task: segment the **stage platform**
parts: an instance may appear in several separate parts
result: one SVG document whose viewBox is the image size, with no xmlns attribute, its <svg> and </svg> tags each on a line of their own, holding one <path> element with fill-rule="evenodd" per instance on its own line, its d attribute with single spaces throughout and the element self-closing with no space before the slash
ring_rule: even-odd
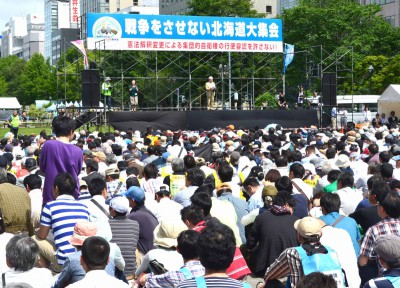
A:
<svg viewBox="0 0 400 288">
<path fill-rule="evenodd" d="M 108 112 L 108 119 L 111 126 L 115 129 L 125 131 L 131 128 L 135 130 L 144 131 L 146 127 L 151 126 L 156 130 L 169 130 L 173 131 L 182 130 L 195 130 L 204 129 L 208 130 L 217 127 L 225 127 L 230 124 L 234 125 L 237 130 L 240 127 L 247 129 L 256 127 L 263 128 L 272 123 L 278 124 L 285 128 L 289 128 L 310 127 L 312 125 L 318 126 L 318 113 L 314 110 L 244 110 L 208 111 L 203 110 L 199 111 L 150 111 L 128 112 Z"/>
</svg>

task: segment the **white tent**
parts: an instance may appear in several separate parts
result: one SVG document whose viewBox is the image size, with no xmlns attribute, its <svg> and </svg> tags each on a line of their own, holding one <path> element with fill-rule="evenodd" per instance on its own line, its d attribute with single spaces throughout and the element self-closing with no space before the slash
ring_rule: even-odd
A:
<svg viewBox="0 0 400 288">
<path fill-rule="evenodd" d="M 16 97 L 0 97 L 0 109 L 21 109 L 21 106 L 19 102 Z"/>
<path fill-rule="evenodd" d="M 52 105 L 51 106 L 46 108 L 45 110 L 48 112 L 52 112 L 56 110 L 57 108 L 55 104 L 56 103 L 52 103 Z"/>
<path fill-rule="evenodd" d="M 380 114 L 385 113 L 387 117 L 389 117 L 391 111 L 395 111 L 396 115 L 400 115 L 400 84 L 392 84 L 388 86 L 388 87 L 382 94 L 380 98 L 379 96 L 378 103 L 378 113 Z"/>
</svg>

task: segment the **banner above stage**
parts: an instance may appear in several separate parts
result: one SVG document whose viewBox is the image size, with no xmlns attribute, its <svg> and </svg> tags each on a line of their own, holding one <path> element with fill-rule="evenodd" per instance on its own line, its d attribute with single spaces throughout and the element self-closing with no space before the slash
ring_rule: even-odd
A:
<svg viewBox="0 0 400 288">
<path fill-rule="evenodd" d="M 185 51 L 205 51 L 258 52 L 283 53 L 282 21 L 278 19 L 252 18 L 217 17 L 159 15 L 124 14 L 108 14 L 88 13 L 87 18 L 87 49 L 124 50 Z"/>
</svg>

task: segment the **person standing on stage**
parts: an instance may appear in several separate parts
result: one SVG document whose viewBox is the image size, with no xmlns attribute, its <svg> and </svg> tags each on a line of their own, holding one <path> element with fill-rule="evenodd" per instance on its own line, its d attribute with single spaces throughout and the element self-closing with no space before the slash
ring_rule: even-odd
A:
<svg viewBox="0 0 400 288">
<path fill-rule="evenodd" d="M 299 90 L 297 102 L 297 108 L 300 109 L 298 108 L 303 108 L 304 96 L 304 89 L 302 85 L 301 85 L 297 87 L 299 88 Z"/>
<path fill-rule="evenodd" d="M 130 89 L 129 88 L 130 99 L 131 107 L 131 111 L 136 111 L 136 109 L 138 105 L 138 94 L 139 90 L 136 84 L 136 81 L 134 80 L 132 80 L 132 85 Z"/>
<path fill-rule="evenodd" d="M 214 108 L 214 100 L 216 87 L 214 81 L 213 83 L 213 78 L 214 77 L 210 76 L 208 77 L 208 81 L 205 86 L 207 99 L 207 110 L 210 110 Z"/>
<path fill-rule="evenodd" d="M 17 138 L 18 134 L 18 130 L 20 125 L 22 121 L 22 118 L 18 115 L 18 111 L 16 110 L 14 110 L 12 115 L 10 115 L 7 119 L 7 123 L 10 129 L 10 132 L 14 134 L 14 138 Z"/>
<path fill-rule="evenodd" d="M 336 106 L 334 106 L 331 111 L 331 117 L 332 127 L 333 129 L 337 129 L 337 110 Z"/>
<path fill-rule="evenodd" d="M 278 102 L 278 106 L 280 110 L 286 110 L 288 107 L 285 97 L 282 91 L 280 91 L 279 94 Z"/>
<path fill-rule="evenodd" d="M 102 85 L 102 91 L 101 89 L 102 97 L 103 95 L 105 101 L 104 105 L 107 105 L 108 109 L 110 110 L 112 106 L 112 98 L 111 100 L 112 92 L 112 86 L 110 82 L 111 81 L 110 77 L 106 77 L 105 80 Z"/>
</svg>

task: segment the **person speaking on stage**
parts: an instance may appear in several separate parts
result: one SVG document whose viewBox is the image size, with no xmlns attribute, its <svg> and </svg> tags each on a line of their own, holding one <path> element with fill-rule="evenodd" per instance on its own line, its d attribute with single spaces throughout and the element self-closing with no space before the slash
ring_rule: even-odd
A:
<svg viewBox="0 0 400 288">
<path fill-rule="evenodd" d="M 207 110 L 212 110 L 214 107 L 214 100 L 216 87 L 214 81 L 213 83 L 213 78 L 214 77 L 210 76 L 208 77 L 208 81 L 205 86 L 207 99 Z"/>
<path fill-rule="evenodd" d="M 280 110 L 286 110 L 288 107 L 285 97 L 284 93 L 281 90 L 279 93 L 278 104 L 278 106 Z"/>
<path fill-rule="evenodd" d="M 132 80 L 132 84 L 129 90 L 130 98 L 131 107 L 131 111 L 136 111 L 136 110 L 138 106 L 138 94 L 139 90 L 136 84 L 136 80 Z"/>
<path fill-rule="evenodd" d="M 105 101 L 104 105 L 106 105 L 109 110 L 111 109 L 112 105 L 112 88 L 113 88 L 110 82 L 111 81 L 110 77 L 106 77 L 105 80 L 105 82 L 103 82 L 101 92 L 103 97 Z"/>
</svg>

